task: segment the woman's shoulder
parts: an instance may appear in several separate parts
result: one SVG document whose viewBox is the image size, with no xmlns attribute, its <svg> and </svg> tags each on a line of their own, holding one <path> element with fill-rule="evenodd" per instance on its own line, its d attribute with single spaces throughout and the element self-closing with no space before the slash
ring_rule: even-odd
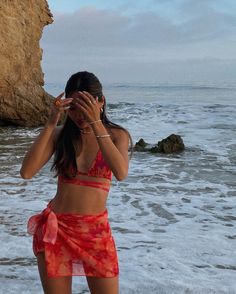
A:
<svg viewBox="0 0 236 294">
<path fill-rule="evenodd" d="M 129 137 L 128 131 L 124 129 L 120 128 L 112 127 L 113 126 L 108 126 L 107 128 L 109 133 L 110 133 L 111 136 L 113 141 L 122 141 L 120 140 L 128 139 Z"/>
</svg>

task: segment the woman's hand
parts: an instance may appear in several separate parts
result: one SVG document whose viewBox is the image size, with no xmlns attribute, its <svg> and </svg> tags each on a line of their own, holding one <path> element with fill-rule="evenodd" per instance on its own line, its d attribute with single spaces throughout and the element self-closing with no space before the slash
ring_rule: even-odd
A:
<svg viewBox="0 0 236 294">
<path fill-rule="evenodd" d="M 89 123 L 100 119 L 100 109 L 101 105 L 99 105 L 98 98 L 95 99 L 91 94 L 85 91 L 81 92 L 79 90 L 78 95 L 79 93 L 79 98 L 74 98 L 73 104 L 77 110 L 82 112 L 84 116 L 86 121 Z"/>
<path fill-rule="evenodd" d="M 69 104 L 73 101 L 73 98 L 66 98 L 62 100 L 63 94 L 64 96 L 64 92 L 63 92 L 55 99 L 52 105 L 51 112 L 51 113 L 48 120 L 48 124 L 51 124 L 56 126 L 59 120 L 62 113 L 69 108 Z"/>
</svg>

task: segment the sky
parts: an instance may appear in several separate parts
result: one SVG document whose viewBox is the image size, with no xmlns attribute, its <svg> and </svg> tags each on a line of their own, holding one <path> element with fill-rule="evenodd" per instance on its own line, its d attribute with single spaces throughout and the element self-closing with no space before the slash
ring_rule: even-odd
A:
<svg viewBox="0 0 236 294">
<path fill-rule="evenodd" d="M 94 73 L 105 82 L 142 82 L 146 83 L 167 82 L 199 82 L 204 81 L 217 82 L 233 82 L 236 78 L 236 0 L 112 0 L 106 1 L 86 0 L 48 0 L 50 10 L 53 14 L 54 23 L 44 28 L 41 44 L 43 51 L 42 66 L 46 83 L 61 83 L 66 81 L 71 74 L 83 70 L 87 70 Z"/>
</svg>

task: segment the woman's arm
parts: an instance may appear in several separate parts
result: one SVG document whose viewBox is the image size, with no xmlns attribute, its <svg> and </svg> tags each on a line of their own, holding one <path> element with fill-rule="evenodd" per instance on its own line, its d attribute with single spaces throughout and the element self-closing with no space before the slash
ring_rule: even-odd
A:
<svg viewBox="0 0 236 294">
<path fill-rule="evenodd" d="M 49 160 L 54 152 L 54 142 L 56 135 L 58 129 L 53 125 L 49 124 L 47 124 L 40 133 L 37 137 L 36 139 L 27 152 L 24 158 L 20 172 L 21 177 L 25 179 L 31 179 Z"/>
<path fill-rule="evenodd" d="M 117 129 L 113 128 L 114 140 L 114 144 L 110 137 L 97 137 L 98 144 L 103 154 L 104 158 L 110 167 L 117 180 L 121 181 L 126 178 L 128 173 L 129 161 L 128 154 L 129 138 L 128 133 L 121 129 Z M 101 104 L 98 103 L 98 99 L 95 100 L 93 96 L 89 93 L 85 91 L 79 91 L 80 98 L 75 98 L 75 107 L 84 114 L 88 122 L 91 126 L 96 136 L 105 135 L 109 135 L 104 125 L 100 120 L 100 110 Z M 97 123 L 92 123 L 95 121 Z"/>
<path fill-rule="evenodd" d="M 114 143 L 110 137 L 97 137 L 97 141 L 102 152 L 104 158 L 110 167 L 114 175 L 118 181 L 122 181 L 126 178 L 128 174 L 129 162 L 128 150 L 129 144 L 129 138 L 128 133 L 121 129 L 117 129 L 113 128 L 114 138 Z M 92 125 L 93 130 L 96 136 L 100 135 L 104 135 L 108 134 L 108 133 L 102 122 L 98 122 Z"/>
<path fill-rule="evenodd" d="M 43 129 L 37 137 L 26 154 L 23 160 L 22 166 L 20 172 L 21 177 L 25 179 L 29 179 L 33 177 L 50 159 L 54 152 L 54 144 L 61 129 L 61 127 L 57 127 L 57 124 L 60 118 L 61 113 L 65 110 L 69 103 L 71 103 L 72 99 L 64 99 L 63 101 L 61 100 L 59 107 L 53 105 L 51 114 L 48 121 Z M 56 98 L 60 100 L 63 94 L 63 93 Z"/>
</svg>

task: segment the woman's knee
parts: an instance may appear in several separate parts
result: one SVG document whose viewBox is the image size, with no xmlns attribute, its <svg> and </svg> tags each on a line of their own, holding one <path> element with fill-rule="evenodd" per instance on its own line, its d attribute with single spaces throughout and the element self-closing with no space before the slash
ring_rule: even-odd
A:
<svg viewBox="0 0 236 294">
<path fill-rule="evenodd" d="M 119 292 L 119 276 L 118 276 L 111 278 L 107 278 L 89 277 L 88 276 L 86 277 L 88 284 L 89 288 L 91 292 L 91 294 L 118 294 Z"/>
<path fill-rule="evenodd" d="M 72 277 L 61 277 L 49 278 L 47 275 L 45 259 L 44 252 L 37 254 L 38 268 L 42 285 L 45 294 L 71 294 L 72 292 L 71 288 L 72 284 Z"/>
</svg>

